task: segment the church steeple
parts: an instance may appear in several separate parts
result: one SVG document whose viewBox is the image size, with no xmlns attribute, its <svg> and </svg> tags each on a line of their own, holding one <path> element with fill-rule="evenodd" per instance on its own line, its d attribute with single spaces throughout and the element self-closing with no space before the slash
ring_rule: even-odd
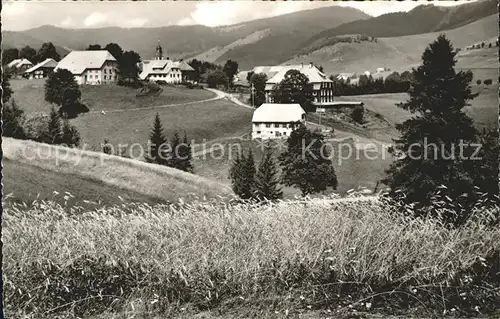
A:
<svg viewBox="0 0 500 319">
<path fill-rule="evenodd" d="M 162 60 L 163 58 L 163 52 L 162 48 L 160 44 L 160 40 L 158 40 L 158 44 L 156 48 L 156 60 Z"/>
</svg>

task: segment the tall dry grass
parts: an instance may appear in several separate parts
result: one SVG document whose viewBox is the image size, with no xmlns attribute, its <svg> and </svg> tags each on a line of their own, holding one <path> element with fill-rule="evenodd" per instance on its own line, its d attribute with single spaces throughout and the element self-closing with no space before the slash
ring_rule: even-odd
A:
<svg viewBox="0 0 500 319">
<path fill-rule="evenodd" d="M 408 309 L 416 309 L 424 316 L 447 313 L 467 315 L 491 312 L 498 306 L 500 275 L 489 270 L 500 272 L 500 230 L 475 221 L 451 231 L 435 221 L 401 217 L 394 207 L 379 201 L 284 201 L 267 206 L 244 204 L 196 203 L 177 206 L 151 206 L 132 204 L 92 211 L 65 208 L 50 202 L 40 202 L 29 208 L 15 206 L 5 212 L 3 222 L 5 303 L 8 314 L 35 314 L 40 317 L 54 316 L 58 313 L 82 315 L 123 312 L 162 313 L 171 318 L 187 307 L 195 311 L 217 308 L 226 309 L 237 307 L 268 306 L 273 309 L 330 309 L 334 311 L 371 310 L 407 313 Z"/>
</svg>

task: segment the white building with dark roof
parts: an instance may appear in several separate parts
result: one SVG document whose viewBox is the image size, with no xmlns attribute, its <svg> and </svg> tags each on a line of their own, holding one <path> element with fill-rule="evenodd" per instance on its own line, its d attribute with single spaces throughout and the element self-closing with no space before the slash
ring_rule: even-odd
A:
<svg viewBox="0 0 500 319">
<path fill-rule="evenodd" d="M 57 66 L 58 62 L 51 58 L 49 58 L 28 69 L 23 73 L 23 76 L 29 79 L 38 79 L 47 77 L 54 69 Z"/>
<path fill-rule="evenodd" d="M 174 61 L 167 57 L 164 59 L 162 46 L 158 43 L 156 50 L 156 57 L 152 60 L 143 60 L 139 65 L 140 70 L 139 77 L 140 80 L 153 81 L 163 81 L 167 83 L 180 83 L 190 81 L 192 73 L 194 70 L 190 65 L 183 61 Z"/>
<path fill-rule="evenodd" d="M 293 130 L 299 122 L 305 124 L 305 112 L 299 104 L 280 104 L 264 103 L 254 111 L 252 119 L 252 139 L 267 139 L 288 138 Z"/>
<path fill-rule="evenodd" d="M 106 50 L 97 50 L 95 51 L 72 51 L 58 63 L 54 71 L 61 69 L 65 69 L 71 72 L 74 76 L 78 84 L 88 84 L 95 85 L 107 83 L 115 83 L 118 78 L 118 63 L 111 53 Z"/>
<path fill-rule="evenodd" d="M 306 65 L 302 64 L 298 65 L 285 66 L 267 81 L 265 89 L 266 97 L 266 101 L 272 103 L 271 92 L 276 84 L 280 83 L 285 77 L 286 73 L 290 70 L 296 70 L 305 75 L 309 80 L 309 84 L 312 86 L 313 98 L 312 102 L 318 106 L 327 105 L 334 101 L 334 83 L 327 76 L 311 63 Z"/>
</svg>

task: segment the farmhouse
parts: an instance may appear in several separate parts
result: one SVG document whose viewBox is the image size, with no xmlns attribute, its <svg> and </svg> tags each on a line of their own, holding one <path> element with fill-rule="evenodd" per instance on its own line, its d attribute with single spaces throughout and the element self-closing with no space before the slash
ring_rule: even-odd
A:
<svg viewBox="0 0 500 319">
<path fill-rule="evenodd" d="M 294 69 L 305 75 L 309 80 L 312 87 L 313 97 L 313 103 L 318 106 L 327 105 L 334 101 L 334 91 L 333 87 L 334 83 L 322 72 L 315 66 L 311 63 L 305 66 L 303 64 L 289 68 L 289 66 L 285 67 L 266 82 L 265 92 L 266 96 L 266 101 L 272 103 L 271 92 L 274 86 L 282 81 L 289 70 Z"/>
<path fill-rule="evenodd" d="M 38 79 L 47 77 L 54 69 L 57 65 L 58 63 L 53 59 L 49 58 L 28 69 L 24 72 L 23 76 L 29 79 Z"/>
<path fill-rule="evenodd" d="M 140 71 L 139 77 L 141 80 L 154 81 L 163 81 L 167 83 L 176 83 L 191 82 L 194 69 L 190 65 L 183 61 L 172 61 L 168 56 L 165 60 L 163 57 L 163 50 L 159 42 L 156 51 L 156 56 L 154 60 L 144 60 L 139 65 Z"/>
<path fill-rule="evenodd" d="M 305 123 L 305 112 L 299 104 L 280 104 L 264 103 L 254 111 L 252 119 L 252 139 L 266 139 L 287 138 L 298 123 Z"/>
<path fill-rule="evenodd" d="M 78 84 L 88 84 L 95 85 L 107 83 L 113 83 L 117 81 L 117 77 L 118 61 L 106 50 L 97 50 L 95 51 L 72 51 L 60 61 L 54 71 L 61 69 L 65 69 L 71 72 L 74 76 Z"/>
<path fill-rule="evenodd" d="M 16 59 L 7 64 L 7 68 L 10 69 L 14 69 L 17 71 L 16 72 L 21 74 L 26 70 L 32 67 L 33 67 L 33 63 L 28 60 L 24 58 L 20 59 Z"/>
</svg>

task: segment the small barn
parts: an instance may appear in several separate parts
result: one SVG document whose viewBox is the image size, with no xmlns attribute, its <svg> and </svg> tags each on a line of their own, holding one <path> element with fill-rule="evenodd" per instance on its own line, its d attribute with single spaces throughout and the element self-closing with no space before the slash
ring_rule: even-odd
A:
<svg viewBox="0 0 500 319">
<path fill-rule="evenodd" d="M 53 59 L 49 58 L 28 69 L 23 73 L 23 77 L 30 79 L 38 79 L 47 77 L 50 73 L 52 73 L 54 69 L 57 65 L 57 62 Z"/>
</svg>

